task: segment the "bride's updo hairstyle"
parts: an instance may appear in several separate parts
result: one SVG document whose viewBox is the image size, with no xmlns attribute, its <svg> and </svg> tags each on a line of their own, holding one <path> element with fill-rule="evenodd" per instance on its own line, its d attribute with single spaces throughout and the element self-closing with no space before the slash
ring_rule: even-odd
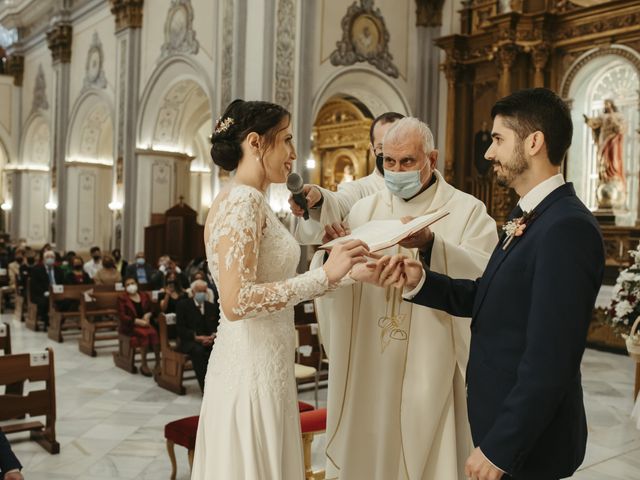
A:
<svg viewBox="0 0 640 480">
<path fill-rule="evenodd" d="M 214 163 L 229 172 L 236 169 L 243 154 L 241 144 L 250 133 L 254 132 L 261 136 L 264 140 L 262 155 L 274 145 L 278 133 L 289 125 L 280 126 L 284 120 L 290 118 L 290 113 L 283 107 L 272 103 L 261 101 L 245 101 L 238 99 L 229 104 L 222 116 L 217 120 L 211 139 L 212 145 L 210 154 Z"/>
</svg>

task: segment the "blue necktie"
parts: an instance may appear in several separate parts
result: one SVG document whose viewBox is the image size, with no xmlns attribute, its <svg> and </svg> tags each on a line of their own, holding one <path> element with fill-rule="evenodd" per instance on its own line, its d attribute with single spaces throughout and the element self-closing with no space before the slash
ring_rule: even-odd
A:
<svg viewBox="0 0 640 480">
<path fill-rule="evenodd" d="M 55 285 L 56 284 L 55 280 L 55 276 L 54 273 L 53 268 L 49 267 L 49 273 L 50 281 L 51 285 Z"/>
</svg>

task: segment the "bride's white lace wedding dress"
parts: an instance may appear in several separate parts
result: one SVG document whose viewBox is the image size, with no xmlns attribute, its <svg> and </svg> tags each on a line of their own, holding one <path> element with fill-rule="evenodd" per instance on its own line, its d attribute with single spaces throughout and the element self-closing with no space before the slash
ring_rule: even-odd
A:
<svg viewBox="0 0 640 480">
<path fill-rule="evenodd" d="M 304 478 L 303 457 L 294 370 L 295 336 L 293 306 L 299 302 L 319 296 L 329 289 L 325 271 L 320 268 L 295 277 L 301 248 L 275 215 L 261 192 L 249 186 L 235 185 L 218 200 L 210 219 L 206 251 L 210 269 L 216 284 L 237 290 L 237 301 L 232 311 L 239 320 L 229 321 L 221 310 L 221 319 L 208 367 L 196 441 L 192 480 L 300 480 Z"/>
</svg>

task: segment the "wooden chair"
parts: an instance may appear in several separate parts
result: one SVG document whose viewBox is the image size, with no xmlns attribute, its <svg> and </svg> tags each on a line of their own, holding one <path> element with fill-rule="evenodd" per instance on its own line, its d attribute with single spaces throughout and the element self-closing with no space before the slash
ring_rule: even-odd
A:
<svg viewBox="0 0 640 480">
<path fill-rule="evenodd" d="M 119 336 L 117 332 L 118 324 L 118 320 L 117 299 L 121 292 L 115 291 L 98 291 L 94 290 L 82 296 L 80 300 L 80 315 L 81 335 L 78 345 L 81 352 L 93 357 L 97 356 L 96 347 L 96 342 L 111 341 L 118 340 Z"/>
<path fill-rule="evenodd" d="M 325 470 L 313 471 L 312 464 L 311 446 L 315 435 L 326 431 L 326 426 L 327 408 L 301 412 L 300 415 L 305 472 L 305 480 L 325 480 Z"/>
<path fill-rule="evenodd" d="M 5 385 L 24 384 L 25 381 L 34 382 L 45 382 L 44 389 L 30 391 L 27 395 L 19 395 L 7 391 L 0 396 L 0 421 L 13 420 L 22 416 L 46 416 L 45 424 L 39 421 L 31 421 L 31 417 L 24 421 L 1 425 L 0 429 L 6 434 L 26 431 L 30 431 L 30 438 L 38 443 L 51 454 L 59 454 L 60 447 L 55 435 L 56 407 L 54 363 L 54 354 L 52 349 L 48 348 L 43 352 L 0 356 L 0 386 Z"/>
<path fill-rule="evenodd" d="M 192 364 L 187 355 L 178 351 L 178 348 L 176 335 L 169 332 L 171 325 L 175 325 L 175 321 L 174 317 L 169 317 L 161 313 L 158 318 L 160 346 L 161 350 L 161 365 L 160 372 L 155 376 L 155 380 L 159 386 L 180 395 L 184 395 L 187 391 L 183 385 L 184 380 L 196 379 L 195 375 L 185 378 L 184 375 L 185 370 L 193 370 Z"/>
</svg>

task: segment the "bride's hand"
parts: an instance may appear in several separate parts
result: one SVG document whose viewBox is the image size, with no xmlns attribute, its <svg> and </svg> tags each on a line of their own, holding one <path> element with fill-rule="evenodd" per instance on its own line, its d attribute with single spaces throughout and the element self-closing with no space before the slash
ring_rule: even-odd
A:
<svg viewBox="0 0 640 480">
<path fill-rule="evenodd" d="M 354 265 L 366 262 L 366 256 L 369 255 L 369 248 L 365 243 L 360 240 L 353 240 L 340 243 L 332 248 L 328 258 L 323 267 L 328 278 L 329 284 L 332 285 L 339 281 L 351 270 Z"/>
</svg>

